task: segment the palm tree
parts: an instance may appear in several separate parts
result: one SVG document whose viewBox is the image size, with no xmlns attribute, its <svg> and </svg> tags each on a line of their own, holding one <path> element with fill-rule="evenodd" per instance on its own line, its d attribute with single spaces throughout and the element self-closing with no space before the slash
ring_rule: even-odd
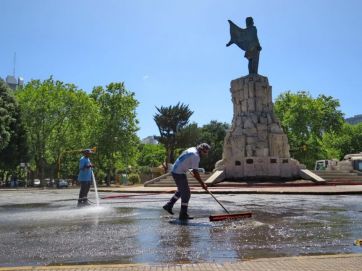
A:
<svg viewBox="0 0 362 271">
<path fill-rule="evenodd" d="M 194 113 L 189 109 L 188 105 L 185 105 L 179 102 L 176 106 L 172 106 L 166 107 L 161 106 L 161 108 L 156 107 L 158 113 L 154 114 L 154 119 L 159 129 L 160 135 L 157 139 L 160 143 L 164 145 L 166 150 L 166 168 L 168 163 L 173 163 L 175 159 L 174 154 L 175 150 L 177 146 L 177 134 L 184 126 L 188 124 L 190 116 Z"/>
</svg>

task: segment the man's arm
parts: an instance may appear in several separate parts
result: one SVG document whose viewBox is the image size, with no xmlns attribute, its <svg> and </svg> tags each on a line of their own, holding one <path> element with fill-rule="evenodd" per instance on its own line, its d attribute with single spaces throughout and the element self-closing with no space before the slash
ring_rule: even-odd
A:
<svg viewBox="0 0 362 271">
<path fill-rule="evenodd" d="M 198 181 L 203 189 L 206 190 L 208 189 L 207 186 L 202 180 L 197 169 L 192 169 L 192 171 L 190 172 L 193 177 Z"/>
</svg>

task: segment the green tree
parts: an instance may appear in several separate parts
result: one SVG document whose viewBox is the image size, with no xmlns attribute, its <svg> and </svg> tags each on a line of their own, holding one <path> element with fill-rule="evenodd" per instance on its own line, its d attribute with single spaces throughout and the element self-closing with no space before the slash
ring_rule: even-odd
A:
<svg viewBox="0 0 362 271">
<path fill-rule="evenodd" d="M 196 146 L 200 141 L 201 134 L 201 130 L 196 123 L 192 123 L 187 125 L 181 129 L 179 131 L 176 135 L 177 148 L 182 148 L 181 152 L 186 148 L 190 147 L 191 146 Z"/>
<path fill-rule="evenodd" d="M 16 174 L 18 175 L 16 171 L 21 162 L 28 162 L 28 147 L 27 143 L 26 132 L 22 122 L 20 108 L 15 98 L 12 94 L 10 90 L 1 79 L 0 82 L 0 140 L 0 164 L 0 169 L 1 173 Z"/>
<path fill-rule="evenodd" d="M 57 171 L 60 170 L 56 175 L 60 177 L 65 176 L 76 175 L 78 172 L 78 163 L 80 154 L 76 155 L 75 150 L 80 150 L 86 148 L 93 147 L 94 143 L 92 140 L 92 136 L 94 129 L 96 129 L 99 117 L 99 109 L 97 104 L 90 98 L 88 94 L 81 90 L 78 90 L 73 84 L 68 84 L 62 98 L 62 104 L 65 116 L 61 124 L 55 127 L 50 134 L 49 139 L 49 143 L 47 146 L 47 162 L 52 164 L 57 163 Z"/>
<path fill-rule="evenodd" d="M 287 135 L 289 140 L 291 156 L 305 164 L 310 168 L 313 167 L 315 160 L 322 159 L 324 155 L 321 142 L 323 134 L 327 132 L 338 131 L 341 129 L 343 122 L 343 115 L 341 111 L 337 109 L 339 106 L 339 101 L 329 96 L 321 95 L 314 99 L 308 92 L 302 91 L 295 93 L 288 91 L 278 96 L 275 102 L 275 111 L 281 122 L 283 128 Z"/>
<path fill-rule="evenodd" d="M 115 171 L 120 168 L 128 167 L 128 165 L 135 163 L 139 141 L 136 132 L 138 129 L 138 121 L 136 118 L 136 108 L 139 104 L 135 97 L 134 93 L 127 90 L 123 83 L 111 83 L 104 88 L 100 86 L 93 89 L 91 96 L 99 105 L 100 117 L 96 130 L 94 132 L 94 141 L 97 145 L 96 162 L 98 167 L 102 170 L 107 173 L 108 178 L 115 175 Z"/>
<path fill-rule="evenodd" d="M 206 171 L 211 171 L 215 168 L 215 163 L 222 158 L 223 146 L 224 139 L 227 131 L 230 127 L 230 125 L 226 123 L 222 123 L 215 120 L 212 120 L 211 122 L 199 128 L 196 123 L 193 123 L 184 127 L 177 135 L 179 145 L 178 146 L 178 150 L 180 154 L 185 148 L 192 146 L 196 146 L 203 142 L 210 144 L 211 150 L 206 158 L 201 159 L 200 163 L 200 167 L 204 167 Z"/>
<path fill-rule="evenodd" d="M 9 144 L 11 136 L 13 132 L 12 130 L 12 126 L 16 121 L 16 117 L 15 119 L 17 105 L 14 97 L 11 92 L 11 89 L 7 87 L 7 86 L 3 80 L 0 80 L 0 151 L 3 149 Z"/>
<path fill-rule="evenodd" d="M 178 145 L 177 140 L 177 133 L 184 127 L 188 124 L 189 119 L 194 112 L 189 109 L 188 105 L 178 103 L 176 106 L 173 106 L 156 108 L 158 112 L 154 115 L 154 119 L 158 127 L 160 133 L 160 137 L 157 137 L 158 141 L 165 146 L 166 152 L 166 165 L 169 163 L 173 163 L 175 159 L 175 150 Z"/>
<path fill-rule="evenodd" d="M 207 171 L 213 171 L 216 162 L 222 159 L 223 147 L 224 140 L 227 131 L 230 127 L 230 125 L 226 123 L 217 122 L 215 119 L 208 124 L 204 125 L 201 130 L 201 135 L 200 142 L 204 142 L 208 143 L 212 147 L 211 150 L 206 158 L 201 160 L 200 165 L 202 167 Z"/>
<path fill-rule="evenodd" d="M 340 132 L 333 132 L 325 133 L 323 137 L 323 149 L 326 154 L 326 158 L 331 159 L 335 158 L 341 160 L 346 154 L 357 153 L 362 152 L 362 123 L 360 123 L 353 125 L 346 123 L 345 122 Z"/>
<path fill-rule="evenodd" d="M 28 133 L 28 137 L 30 152 L 35 165 L 35 175 L 40 177 L 42 181 L 46 173 L 55 177 L 57 169 L 56 165 L 60 158 L 66 151 L 80 149 L 90 145 L 90 133 L 97 118 L 97 106 L 92 99 L 90 99 L 86 93 L 77 89 L 75 85 L 71 84 L 65 84 L 50 77 L 46 81 L 34 80 L 30 81 L 24 88 L 16 93 L 23 115 L 24 124 Z M 63 170 L 70 168 L 64 174 L 74 174 L 77 169 L 77 164 L 76 162 L 80 157 L 69 156 L 63 156 L 62 165 Z M 72 164 L 66 162 L 71 157 Z"/>
<path fill-rule="evenodd" d="M 20 163 L 27 163 L 30 158 L 28 149 L 27 138 L 27 134 L 23 125 L 21 118 L 21 113 L 18 107 L 15 117 L 15 122 L 11 125 L 12 133 L 9 144 L 2 150 L 0 152 L 0 169 L 1 169 L 13 175 L 19 175 L 19 167 Z"/>
<path fill-rule="evenodd" d="M 160 144 L 140 144 L 138 147 L 138 156 L 137 163 L 139 166 L 146 167 L 156 167 L 162 164 L 164 161 L 165 148 Z"/>
</svg>

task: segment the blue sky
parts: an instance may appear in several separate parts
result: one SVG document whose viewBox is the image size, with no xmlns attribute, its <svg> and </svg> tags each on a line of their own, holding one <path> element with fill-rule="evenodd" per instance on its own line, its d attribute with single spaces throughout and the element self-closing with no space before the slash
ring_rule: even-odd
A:
<svg viewBox="0 0 362 271">
<path fill-rule="evenodd" d="M 140 104 L 137 110 L 140 128 L 138 135 L 143 138 L 149 135 L 158 135 L 158 129 L 152 118 L 156 111 L 155 107 L 175 105 L 179 102 L 186 104 L 194 111 L 190 121 L 202 125 L 214 120 L 231 123 L 232 117 L 232 107 L 229 89 L 230 81 L 247 74 L 247 60 L 243 57 L 244 53 L 236 46 L 224 47 L 229 40 L 228 18 L 244 29 L 246 16 L 253 16 L 262 48 L 259 64 L 259 74 L 267 76 L 273 88 L 273 98 L 285 91 L 308 90 L 314 98 L 320 94 L 330 95 L 341 102 L 340 110 L 348 117 L 361 114 L 360 103 L 362 87 L 362 26 L 361 19 L 362 1 L 354 0 L 176 0 L 0 0 L 1 45 L 0 50 L 0 77 L 13 73 L 13 54 L 17 54 L 16 75 L 24 77 L 26 82 L 32 79 L 47 79 L 51 74 L 55 79 L 68 83 L 73 83 L 89 93 L 94 86 L 104 86 L 111 82 L 124 81 L 127 89 L 134 92 Z"/>
</svg>

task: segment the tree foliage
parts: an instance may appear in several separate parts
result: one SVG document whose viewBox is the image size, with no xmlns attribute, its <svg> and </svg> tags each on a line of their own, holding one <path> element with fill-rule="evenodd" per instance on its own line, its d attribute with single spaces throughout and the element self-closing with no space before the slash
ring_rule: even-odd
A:
<svg viewBox="0 0 362 271">
<path fill-rule="evenodd" d="M 0 169 L 7 171 L 11 174 L 18 175 L 19 165 L 22 163 L 27 163 L 30 157 L 28 149 L 27 136 L 21 117 L 21 113 L 19 107 L 15 116 L 15 122 L 11 125 L 12 133 L 9 143 L 5 148 L 0 151 Z"/>
<path fill-rule="evenodd" d="M 164 162 L 165 148 L 160 144 L 140 144 L 138 148 L 138 157 L 137 162 L 138 166 L 143 167 L 155 167 L 160 166 Z"/>
<path fill-rule="evenodd" d="M 175 159 L 175 150 L 178 146 L 177 139 L 177 135 L 180 130 L 188 124 L 190 116 L 194 113 L 189 109 L 188 105 L 178 103 L 176 106 L 172 106 L 166 107 L 161 106 L 160 108 L 156 107 L 158 112 L 154 116 L 154 120 L 158 127 L 160 133 L 160 137 L 156 137 L 158 141 L 165 146 L 166 152 L 166 163 L 173 163 Z"/>
<path fill-rule="evenodd" d="M 323 137 L 323 147 L 326 154 L 326 158 L 331 159 L 337 159 L 341 160 L 346 154 L 356 153 L 360 153 L 362 150 L 362 122 L 355 125 L 349 124 L 345 122 L 340 132 L 335 132 L 325 133 Z"/>
<path fill-rule="evenodd" d="M 7 86 L 3 80 L 0 80 L 0 151 L 6 147 L 9 144 L 11 136 L 13 133 L 12 126 L 16 121 L 16 114 L 17 104 L 15 99 L 11 92 L 11 89 L 7 87 Z"/>
<path fill-rule="evenodd" d="M 209 124 L 204 125 L 201 129 L 201 134 L 199 142 L 205 142 L 211 145 L 211 149 L 207 157 L 201 160 L 200 165 L 202 167 L 207 171 L 213 171 L 216 162 L 222 159 L 223 147 L 224 140 L 227 131 L 230 127 L 230 125 L 226 123 L 217 122 L 216 120 L 212 120 Z"/>
<path fill-rule="evenodd" d="M 138 104 L 132 93 L 126 90 L 123 83 L 112 83 L 105 87 L 95 87 L 90 95 L 79 89 L 74 85 L 55 80 L 51 77 L 45 81 L 33 80 L 26 84 L 24 88 L 17 91 L 16 98 L 19 103 L 20 111 L 17 111 L 15 100 L 9 93 L 5 85 L 1 85 L 1 95 L 0 105 L 7 105 L 0 108 L 1 125 L 0 129 L 2 141 L 0 157 L 5 156 L 20 159 L 16 154 L 16 150 L 22 150 L 22 157 L 27 151 L 24 145 L 26 136 L 29 143 L 30 162 L 34 171 L 32 175 L 37 178 L 75 177 L 78 173 L 78 163 L 80 155 L 80 150 L 96 146 L 98 150 L 92 160 L 97 166 L 99 174 L 107 174 L 114 170 L 136 162 L 137 147 L 140 142 L 135 132 L 138 130 L 135 110 Z M 11 137 L 13 131 L 18 136 Z M 24 127 L 18 119 L 23 121 Z M 11 158 L 5 161 L 10 162 Z M 2 163 L 0 167 L 5 167 Z"/>
<path fill-rule="evenodd" d="M 282 127 L 287 134 L 289 140 L 291 156 L 295 158 L 310 167 L 314 165 L 315 160 L 323 158 L 322 146 L 321 142 L 323 134 L 327 132 L 336 132 L 341 129 L 343 122 L 343 115 L 339 109 L 339 101 L 329 96 L 321 95 L 314 99 L 308 92 L 302 91 L 295 93 L 288 91 L 278 96 L 275 102 L 275 111 L 281 122 Z"/>
<path fill-rule="evenodd" d="M 108 177 L 115 174 L 116 168 L 126 167 L 135 162 L 136 153 L 139 140 L 136 134 L 138 127 L 138 121 L 136 117 L 136 109 L 138 102 L 135 98 L 134 93 L 129 91 L 125 88 L 124 83 L 111 83 L 105 87 L 95 87 L 92 92 L 91 97 L 95 100 L 99 107 L 99 121 L 94 131 L 93 138 L 94 142 L 97 146 L 96 160 L 99 168 L 107 173 Z"/>
<path fill-rule="evenodd" d="M 201 143 L 206 142 L 212 147 L 207 157 L 204 157 L 200 162 L 200 167 L 204 167 L 206 171 L 211 171 L 215 168 L 215 163 L 222 158 L 223 146 L 225 136 L 227 131 L 230 127 L 230 125 L 226 123 L 222 123 L 215 120 L 212 120 L 210 123 L 206 124 L 199 128 L 195 122 L 191 124 L 186 126 L 179 132 L 177 137 L 180 138 L 178 141 L 183 143 L 178 146 L 178 151 L 179 155 L 185 148 L 192 146 L 196 146 Z"/>
<path fill-rule="evenodd" d="M 189 147 L 190 146 L 195 146 L 200 142 L 201 132 L 201 128 L 198 127 L 197 123 L 190 123 L 179 130 L 179 131 L 176 135 L 177 148 L 179 148 L 184 149 Z"/>
<path fill-rule="evenodd" d="M 88 145 L 90 141 L 90 133 L 97 118 L 97 105 L 89 98 L 85 92 L 77 89 L 75 85 L 71 84 L 65 84 L 50 77 L 46 81 L 34 80 L 30 81 L 23 89 L 16 94 L 23 113 L 24 124 L 28 132 L 28 137 L 30 150 L 36 169 L 36 175 L 43 179 L 47 169 L 54 176 L 57 169 L 56 165 L 60 157 L 65 151 L 70 150 L 81 149 Z M 67 165 L 73 165 L 73 175 L 78 167 L 74 166 L 74 162 L 77 157 L 73 156 L 72 163 L 68 164 L 67 160 L 71 156 L 63 156 L 62 169 L 66 169 Z"/>
<path fill-rule="evenodd" d="M 28 158 L 28 149 L 26 132 L 22 121 L 20 108 L 15 98 L 12 94 L 10 89 L 6 86 L 4 82 L 0 80 L 0 169 L 8 172 L 11 174 L 16 174 L 16 171 L 21 162 L 27 162 Z"/>
</svg>

